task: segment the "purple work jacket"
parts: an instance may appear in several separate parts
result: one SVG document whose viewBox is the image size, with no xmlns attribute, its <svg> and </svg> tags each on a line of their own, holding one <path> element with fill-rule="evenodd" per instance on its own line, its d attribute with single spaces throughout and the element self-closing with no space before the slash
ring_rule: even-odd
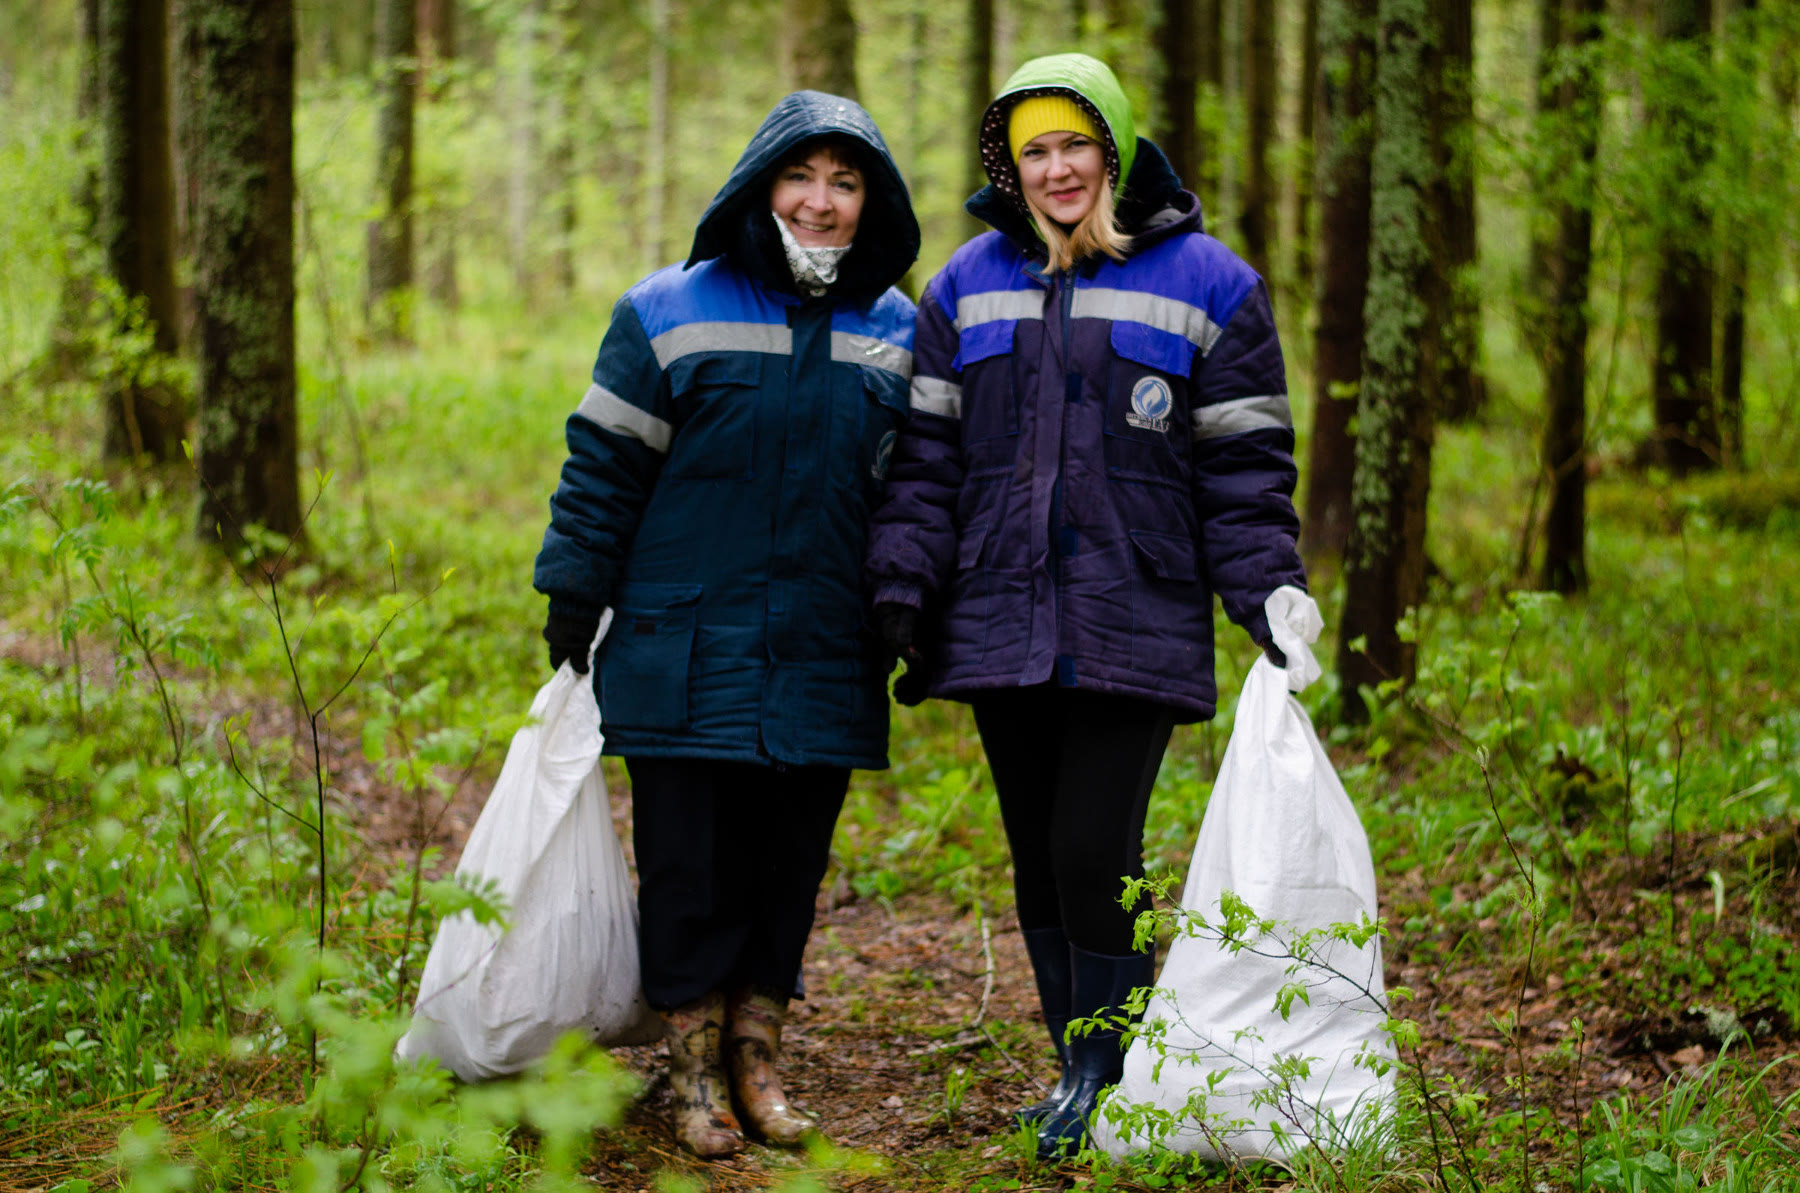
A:
<svg viewBox="0 0 1800 1193">
<path fill-rule="evenodd" d="M 965 697 L 984 690 L 1044 683 L 1129 694 L 1172 706 L 1181 721 L 1207 719 L 1215 712 L 1212 597 L 1259 643 L 1269 638 L 1262 602 L 1279 585 L 1305 586 L 1292 493 L 1297 479 L 1284 367 L 1266 288 L 1253 269 L 1201 229 L 1198 200 L 1176 187 L 1167 205 L 1144 219 L 1126 261 L 1092 260 L 1071 273 L 1043 274 L 1041 251 L 996 230 L 966 243 L 929 285 L 918 309 L 909 418 L 893 448 L 885 497 L 873 516 L 866 575 L 874 600 L 918 607 L 931 696 Z"/>
</svg>

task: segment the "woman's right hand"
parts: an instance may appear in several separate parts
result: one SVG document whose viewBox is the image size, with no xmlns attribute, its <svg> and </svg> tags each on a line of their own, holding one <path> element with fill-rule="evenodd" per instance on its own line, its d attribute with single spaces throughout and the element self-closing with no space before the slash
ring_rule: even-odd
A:
<svg viewBox="0 0 1800 1193">
<path fill-rule="evenodd" d="M 550 667 L 558 670 L 564 661 L 569 661 L 576 673 L 586 675 L 589 670 L 589 652 L 599 628 L 599 619 L 550 612 L 542 636 L 548 644 Z"/>
</svg>

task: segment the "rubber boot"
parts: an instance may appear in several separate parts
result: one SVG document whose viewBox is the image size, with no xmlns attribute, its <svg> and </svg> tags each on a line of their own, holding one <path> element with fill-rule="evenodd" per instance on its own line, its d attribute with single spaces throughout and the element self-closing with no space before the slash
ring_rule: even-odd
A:
<svg viewBox="0 0 1800 1193">
<path fill-rule="evenodd" d="M 818 1132 L 817 1122 L 791 1107 L 781 1086 L 776 1069 L 788 998 L 767 988 L 752 988 L 734 991 L 727 1004 L 727 1055 L 734 1095 L 745 1120 L 770 1143 L 782 1146 L 797 1146 L 807 1134 Z"/>
<path fill-rule="evenodd" d="M 675 1098 L 674 1123 L 676 1138 L 688 1150 L 701 1158 L 717 1158 L 735 1154 L 745 1145 L 742 1130 L 732 1111 L 724 1073 L 721 1047 L 725 1012 L 725 995 L 716 991 L 675 1010 L 662 1013 L 670 1063 L 670 1086 Z"/>
<path fill-rule="evenodd" d="M 1078 1151 L 1088 1143 L 1088 1125 L 1103 1090 L 1118 1083 L 1123 1074 L 1124 1053 L 1119 1028 L 1109 1028 L 1075 1036 L 1069 1041 L 1071 1088 L 1062 1101 L 1039 1125 L 1038 1157 L 1048 1159 Z M 1132 989 L 1154 984 L 1154 955 L 1150 953 L 1116 956 L 1093 953 L 1071 945 L 1071 1018 L 1115 1017 L 1121 1014 Z"/>
<path fill-rule="evenodd" d="M 1068 938 L 1063 928 L 1056 927 L 1023 930 L 1022 934 L 1035 976 L 1043 1017 L 1059 1061 L 1059 1078 L 1045 1099 L 1014 1112 L 1015 1124 L 1037 1123 L 1049 1115 L 1067 1096 L 1073 1084 L 1069 1061 L 1069 1046 L 1065 1036 L 1069 1019 L 1071 966 Z"/>
</svg>

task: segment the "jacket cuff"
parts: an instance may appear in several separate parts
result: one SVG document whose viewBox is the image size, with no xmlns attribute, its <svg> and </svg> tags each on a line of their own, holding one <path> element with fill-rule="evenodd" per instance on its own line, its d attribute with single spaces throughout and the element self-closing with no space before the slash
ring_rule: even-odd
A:
<svg viewBox="0 0 1800 1193">
<path fill-rule="evenodd" d="M 876 588 L 872 604 L 877 606 L 883 604 L 898 604 L 921 610 L 924 604 L 923 591 L 920 585 L 897 581 L 889 581 L 881 584 Z"/>
</svg>

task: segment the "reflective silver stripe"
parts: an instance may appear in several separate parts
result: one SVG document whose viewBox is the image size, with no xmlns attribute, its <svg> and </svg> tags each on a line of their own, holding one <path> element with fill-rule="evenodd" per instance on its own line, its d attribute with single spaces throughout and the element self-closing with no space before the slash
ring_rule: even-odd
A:
<svg viewBox="0 0 1800 1193">
<path fill-rule="evenodd" d="M 703 351 L 741 351 L 788 355 L 792 350 L 792 333 L 788 327 L 781 325 L 739 322 L 697 322 L 679 326 L 651 340 L 651 345 L 660 366 L 666 368 L 675 360 L 687 354 Z"/>
<path fill-rule="evenodd" d="M 1195 409 L 1192 416 L 1193 437 L 1196 441 L 1226 436 L 1260 429 L 1287 428 L 1292 426 L 1288 397 L 1284 393 L 1231 400 Z"/>
<path fill-rule="evenodd" d="M 915 376 L 912 381 L 910 396 L 910 405 L 913 410 L 960 420 L 962 390 L 961 385 L 935 377 Z"/>
<path fill-rule="evenodd" d="M 831 335 L 831 351 L 833 361 L 867 366 L 895 373 L 904 380 L 910 378 L 912 371 L 912 353 L 906 349 L 874 337 L 834 331 Z"/>
<path fill-rule="evenodd" d="M 958 301 L 954 324 L 959 331 L 978 324 L 1002 320 L 1041 319 L 1045 293 L 1041 289 L 1028 290 L 990 291 L 962 296 Z"/>
<path fill-rule="evenodd" d="M 667 453 L 673 430 L 669 423 L 645 411 L 597 384 L 591 384 L 575 413 L 604 429 L 637 439 L 660 453 Z"/>
<path fill-rule="evenodd" d="M 1186 302 L 1140 291 L 1100 288 L 1077 288 L 1072 301 L 1071 312 L 1073 318 L 1096 318 L 1139 323 L 1188 339 L 1204 354 L 1209 353 L 1223 330 L 1212 321 L 1205 311 Z"/>
</svg>

